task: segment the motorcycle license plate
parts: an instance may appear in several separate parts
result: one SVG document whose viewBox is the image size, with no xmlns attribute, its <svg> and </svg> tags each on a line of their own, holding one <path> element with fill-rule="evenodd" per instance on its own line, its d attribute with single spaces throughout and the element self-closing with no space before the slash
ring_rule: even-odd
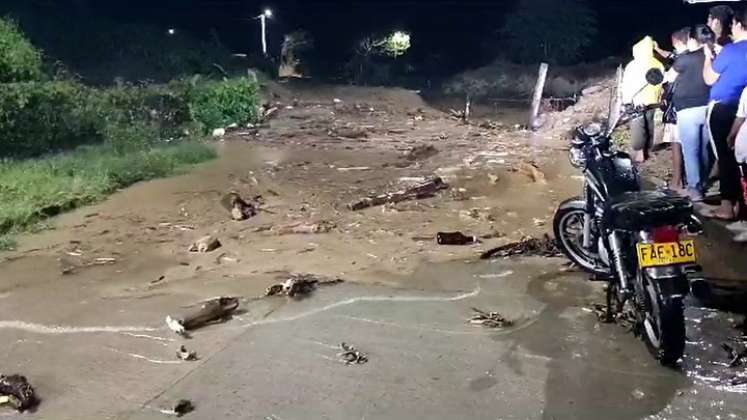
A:
<svg viewBox="0 0 747 420">
<path fill-rule="evenodd" d="M 639 264 L 642 268 L 682 264 L 696 263 L 696 258 L 695 245 L 693 240 L 685 240 L 678 242 L 647 244 L 638 244 L 637 248 Z"/>
</svg>

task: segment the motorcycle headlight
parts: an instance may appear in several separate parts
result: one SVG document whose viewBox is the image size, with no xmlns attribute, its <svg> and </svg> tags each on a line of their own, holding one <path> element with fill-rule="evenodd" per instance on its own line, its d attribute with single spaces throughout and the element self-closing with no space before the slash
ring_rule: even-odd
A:
<svg viewBox="0 0 747 420">
<path fill-rule="evenodd" d="M 596 137 L 602 134 L 602 127 L 600 124 L 596 123 L 591 123 L 584 126 L 583 130 L 584 134 L 585 134 L 590 137 Z"/>
<path fill-rule="evenodd" d="M 569 152 L 569 159 L 573 167 L 581 169 L 585 167 L 586 161 L 583 151 L 580 148 L 572 147 Z"/>
</svg>

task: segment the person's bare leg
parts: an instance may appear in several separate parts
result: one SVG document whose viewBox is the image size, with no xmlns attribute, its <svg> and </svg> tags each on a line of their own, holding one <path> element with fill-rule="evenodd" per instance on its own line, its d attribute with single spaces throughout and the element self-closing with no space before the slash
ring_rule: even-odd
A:
<svg viewBox="0 0 747 420">
<path fill-rule="evenodd" d="M 728 200 L 721 200 L 721 204 L 717 207 L 713 208 L 707 215 L 709 217 L 725 220 L 735 220 L 739 210 L 736 203 L 732 201 Z"/>
<path fill-rule="evenodd" d="M 683 158 L 681 144 L 679 143 L 673 142 L 671 143 L 672 153 L 672 162 L 673 166 L 672 171 L 672 176 L 670 184 L 670 188 L 674 190 L 683 190 L 684 188 L 682 177 Z"/>
</svg>

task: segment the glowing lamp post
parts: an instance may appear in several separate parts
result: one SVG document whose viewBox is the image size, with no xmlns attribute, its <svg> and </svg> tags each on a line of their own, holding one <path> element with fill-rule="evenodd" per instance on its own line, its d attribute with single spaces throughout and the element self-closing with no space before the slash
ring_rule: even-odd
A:
<svg viewBox="0 0 747 420">
<path fill-rule="evenodd" d="M 267 49 L 266 26 L 266 20 L 273 17 L 273 13 L 271 9 L 267 9 L 260 15 L 256 18 L 260 19 L 261 27 L 261 41 L 262 51 L 265 56 L 267 55 Z"/>
</svg>

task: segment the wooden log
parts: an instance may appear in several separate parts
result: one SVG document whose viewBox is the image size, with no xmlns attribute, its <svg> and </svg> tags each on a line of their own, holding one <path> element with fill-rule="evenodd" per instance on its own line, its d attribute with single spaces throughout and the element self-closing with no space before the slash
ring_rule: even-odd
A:
<svg viewBox="0 0 747 420">
<path fill-rule="evenodd" d="M 426 198 L 434 196 L 437 192 L 448 188 L 448 184 L 444 183 L 440 177 L 435 177 L 427 181 L 414 187 L 400 191 L 387 193 L 371 197 L 364 197 L 347 205 L 350 210 L 355 211 L 391 203 L 396 203 L 409 200 Z"/>
</svg>

